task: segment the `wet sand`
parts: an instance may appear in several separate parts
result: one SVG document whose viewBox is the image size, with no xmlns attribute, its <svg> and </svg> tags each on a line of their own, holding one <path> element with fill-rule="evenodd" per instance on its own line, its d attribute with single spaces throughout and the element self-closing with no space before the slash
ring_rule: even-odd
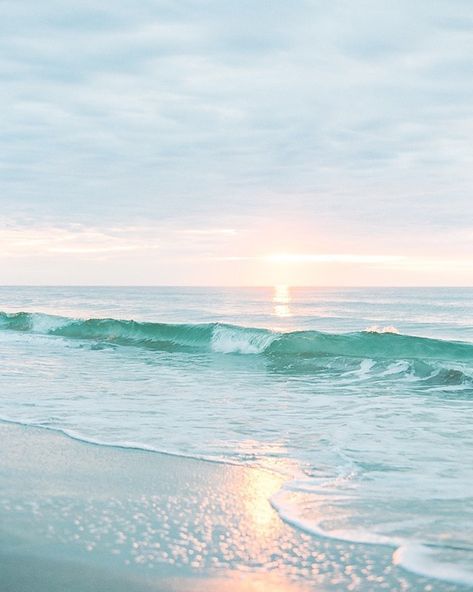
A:
<svg viewBox="0 0 473 592">
<path fill-rule="evenodd" d="M 272 555 L 280 545 L 291 543 L 292 531 L 282 523 L 267 501 L 267 497 L 281 485 L 281 479 L 266 472 L 142 451 L 101 446 L 79 442 L 52 431 L 1 423 L 0 513 L 0 572 L 2 576 L 2 592 L 112 590 L 116 591 L 241 590 L 259 590 L 270 584 L 273 590 L 301 590 L 300 586 L 274 574 L 265 574 L 264 566 L 271 567 Z"/>
<path fill-rule="evenodd" d="M 83 443 L 51 430 L 0 422 L 0 569 L 3 592 L 136 592 L 159 591 L 254 592 L 258 591 L 297 592 L 308 590 L 428 590 L 429 581 L 406 573 L 391 564 L 391 549 L 340 543 L 311 537 L 285 524 L 267 501 L 281 486 L 283 478 L 265 471 L 151 452 Z M 451 589 L 436 581 L 434 590 Z"/>
</svg>

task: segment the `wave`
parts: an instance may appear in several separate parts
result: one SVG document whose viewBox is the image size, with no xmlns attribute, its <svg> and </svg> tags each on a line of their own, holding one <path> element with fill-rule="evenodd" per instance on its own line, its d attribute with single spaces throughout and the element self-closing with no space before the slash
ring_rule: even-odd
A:
<svg viewBox="0 0 473 592">
<path fill-rule="evenodd" d="M 437 579 L 469 587 L 473 587 L 473 571 L 451 561 L 440 560 L 435 554 L 435 548 L 430 545 L 409 542 L 399 546 L 393 554 L 393 564 L 402 567 L 406 570 L 424 577 Z M 471 549 L 468 557 L 471 561 Z"/>
<path fill-rule="evenodd" d="M 314 486 L 311 479 L 307 478 L 302 482 L 295 480 L 286 482 L 279 491 L 270 498 L 270 504 L 283 521 L 302 531 L 314 536 L 352 543 L 368 545 L 380 545 L 393 548 L 392 563 L 418 575 L 466 586 L 473 586 L 473 572 L 470 568 L 472 548 L 424 541 L 413 541 L 400 537 L 381 534 L 365 529 L 352 530 L 348 529 L 329 530 L 322 525 L 323 515 L 316 519 L 309 519 L 303 516 L 303 508 L 291 502 L 288 493 L 297 490 L 323 493 L 329 483 Z M 457 558 L 452 552 L 457 552 Z"/>
<path fill-rule="evenodd" d="M 364 331 L 349 333 L 327 333 L 311 330 L 284 332 L 219 323 L 195 324 L 174 324 L 103 318 L 79 319 L 39 313 L 22 312 L 14 313 L 0 312 L 0 330 L 5 330 L 62 337 L 72 339 L 92 341 L 96 344 L 110 344 L 134 346 L 170 352 L 204 350 L 218 353 L 265 354 L 270 356 L 337 357 L 380 359 L 429 360 L 464 362 L 473 362 L 473 343 L 442 340 L 396 333 L 392 328 L 370 328 Z"/>
</svg>

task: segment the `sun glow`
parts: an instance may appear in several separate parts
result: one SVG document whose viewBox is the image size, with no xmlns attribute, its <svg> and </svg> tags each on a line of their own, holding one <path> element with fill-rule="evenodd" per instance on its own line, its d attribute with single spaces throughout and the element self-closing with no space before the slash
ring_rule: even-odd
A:
<svg viewBox="0 0 473 592">
<path fill-rule="evenodd" d="M 280 253 L 278 254 L 271 254 L 263 257 L 264 260 L 273 263 L 309 263 L 313 262 L 318 263 L 322 263 L 326 262 L 331 263 L 374 263 L 397 262 L 405 260 L 407 257 L 396 255 L 370 255 L 348 254 L 300 254 Z"/>
</svg>

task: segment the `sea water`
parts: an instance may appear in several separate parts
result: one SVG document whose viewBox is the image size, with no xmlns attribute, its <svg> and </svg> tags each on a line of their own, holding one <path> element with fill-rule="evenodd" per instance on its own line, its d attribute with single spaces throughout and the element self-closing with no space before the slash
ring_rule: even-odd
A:
<svg viewBox="0 0 473 592">
<path fill-rule="evenodd" d="M 0 287 L 0 418 L 56 429 L 79 438 L 112 445 L 117 444 L 235 463 L 266 467 L 285 476 L 285 484 L 270 500 L 275 511 L 289 524 L 314 536 L 393 547 L 393 562 L 417 573 L 473 588 L 473 289 L 299 288 L 280 286 L 274 288 Z"/>
</svg>

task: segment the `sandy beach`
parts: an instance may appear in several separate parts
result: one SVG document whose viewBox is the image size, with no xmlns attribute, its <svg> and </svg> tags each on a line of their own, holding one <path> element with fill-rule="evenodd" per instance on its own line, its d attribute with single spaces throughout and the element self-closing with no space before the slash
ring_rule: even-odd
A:
<svg viewBox="0 0 473 592">
<path fill-rule="evenodd" d="M 188 590 L 250 591 L 269 590 L 291 592 L 307 590 L 376 589 L 398 590 L 409 582 L 422 591 L 429 581 L 405 573 L 391 565 L 391 550 L 387 547 L 383 556 L 372 546 L 352 545 L 310 537 L 283 523 L 267 500 L 282 484 L 282 478 L 264 471 L 144 451 L 103 446 L 80 442 L 50 430 L 1 423 L 0 515 L 1 537 L 0 565 L 3 592 L 47 592 L 163 591 L 176 592 Z M 441 582 L 435 590 L 449 590 Z"/>
<path fill-rule="evenodd" d="M 55 432 L 0 423 L 2 456 L 1 481 L 1 539 L 0 566 L 3 592 L 99 590 L 130 590 L 138 592 L 150 590 L 259 590 L 261 585 L 271 582 L 272 589 L 297 590 L 302 588 L 282 579 L 255 573 L 251 577 L 239 575 L 235 581 L 228 567 L 244 562 L 262 565 L 270 563 L 272 554 L 293 543 L 291 530 L 285 527 L 270 507 L 265 496 L 280 486 L 280 479 L 266 473 L 166 455 L 80 443 Z M 224 565 L 228 572 L 224 581 L 218 574 Z M 215 569 L 206 567 L 209 558 Z M 257 509 L 259 516 L 256 520 L 253 509 Z"/>
</svg>

